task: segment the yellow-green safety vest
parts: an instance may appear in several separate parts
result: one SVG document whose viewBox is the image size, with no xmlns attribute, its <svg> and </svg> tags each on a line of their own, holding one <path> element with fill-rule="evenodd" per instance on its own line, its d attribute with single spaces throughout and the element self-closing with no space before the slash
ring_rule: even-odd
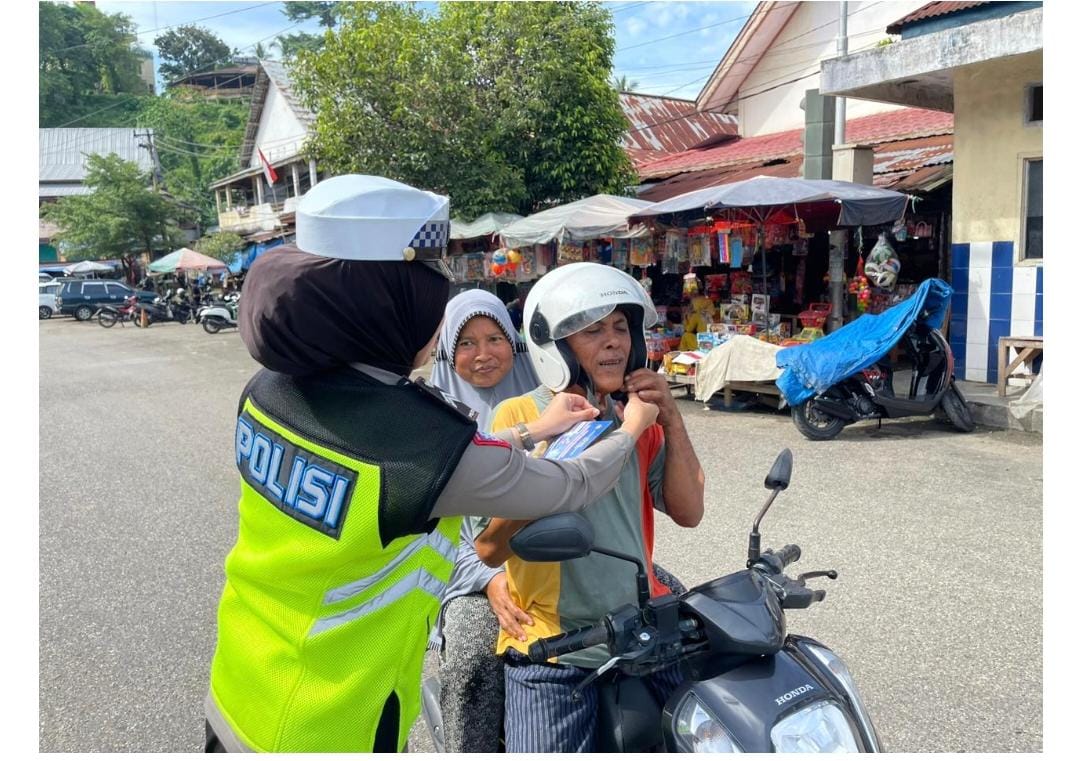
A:
<svg viewBox="0 0 1080 761">
<path fill-rule="evenodd" d="M 238 540 L 225 562 L 226 582 L 218 613 L 218 641 L 211 671 L 210 699 L 239 742 L 251 750 L 278 752 L 345 752 L 404 749 L 411 724 L 419 713 L 422 669 L 426 641 L 454 563 L 461 518 L 440 519 L 429 532 L 399 536 L 384 546 L 379 524 L 380 491 L 385 486 L 381 465 L 360 460 L 306 438 L 266 413 L 248 395 L 238 416 L 236 439 L 237 463 L 242 473 Z"/>
</svg>

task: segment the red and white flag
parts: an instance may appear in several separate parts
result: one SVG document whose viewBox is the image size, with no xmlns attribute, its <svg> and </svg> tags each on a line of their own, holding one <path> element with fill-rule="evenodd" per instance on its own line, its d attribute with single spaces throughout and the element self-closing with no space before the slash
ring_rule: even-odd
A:
<svg viewBox="0 0 1080 761">
<path fill-rule="evenodd" d="M 270 164 L 263 153 L 260 148 L 257 147 L 258 154 L 263 166 L 264 174 L 268 183 L 272 185 L 278 180 L 278 176 L 274 168 Z"/>
</svg>

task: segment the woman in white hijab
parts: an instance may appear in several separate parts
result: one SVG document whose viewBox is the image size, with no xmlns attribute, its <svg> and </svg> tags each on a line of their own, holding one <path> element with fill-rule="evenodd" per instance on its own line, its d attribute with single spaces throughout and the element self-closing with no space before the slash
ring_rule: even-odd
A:
<svg viewBox="0 0 1080 761">
<path fill-rule="evenodd" d="M 464 520 L 458 557 L 429 646 L 440 651 L 441 708 L 446 752 L 498 752 L 503 713 L 503 664 L 495 654 L 495 644 L 500 626 L 514 636 L 525 636 L 519 622 L 531 623 L 528 616 L 515 605 L 510 597 L 504 570 L 488 568 L 476 555 L 470 521 Z M 430 383 L 476 411 L 479 430 L 486 430 L 495 407 L 505 399 L 527 393 L 539 385 L 524 344 L 515 332 L 507 309 L 495 295 L 479 289 L 462 292 L 447 303 Z"/>
</svg>

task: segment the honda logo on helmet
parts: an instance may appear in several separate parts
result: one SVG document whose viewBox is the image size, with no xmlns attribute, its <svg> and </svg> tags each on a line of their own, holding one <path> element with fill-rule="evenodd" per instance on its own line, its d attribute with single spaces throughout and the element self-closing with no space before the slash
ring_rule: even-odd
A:
<svg viewBox="0 0 1080 761">
<path fill-rule="evenodd" d="M 611 296 L 622 295 L 630 296 L 631 295 L 627 290 L 623 289 L 617 289 L 599 293 L 599 297 L 603 298 Z"/>
</svg>

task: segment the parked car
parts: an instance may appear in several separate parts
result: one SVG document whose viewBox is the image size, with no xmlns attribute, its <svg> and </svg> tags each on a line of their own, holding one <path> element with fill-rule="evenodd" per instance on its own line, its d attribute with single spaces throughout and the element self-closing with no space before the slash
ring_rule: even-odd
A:
<svg viewBox="0 0 1080 761">
<path fill-rule="evenodd" d="M 39 283 L 46 283 L 51 281 L 54 279 L 52 275 L 48 273 L 43 272 L 39 272 Z"/>
<path fill-rule="evenodd" d="M 63 284 L 50 282 L 39 282 L 39 319 L 48 319 L 58 312 L 57 300 L 57 296 Z"/>
<path fill-rule="evenodd" d="M 57 299 L 57 308 L 60 313 L 73 315 L 76 320 L 83 321 L 91 318 L 100 304 L 122 304 L 125 299 L 135 294 L 140 302 L 151 302 L 158 295 L 150 291 L 135 290 L 120 281 L 91 279 L 93 280 L 69 280 L 64 282 Z"/>
</svg>

